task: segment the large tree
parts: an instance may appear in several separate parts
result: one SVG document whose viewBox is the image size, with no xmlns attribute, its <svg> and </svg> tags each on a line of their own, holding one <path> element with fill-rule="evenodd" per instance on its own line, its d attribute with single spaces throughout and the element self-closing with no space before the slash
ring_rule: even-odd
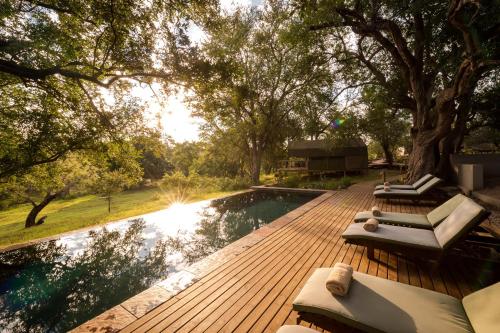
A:
<svg viewBox="0 0 500 333">
<path fill-rule="evenodd" d="M 393 107 L 406 109 L 412 116 L 411 132 L 413 147 L 409 162 L 408 181 L 413 181 L 428 172 L 436 172 L 444 176 L 448 175 L 450 155 L 459 149 L 471 110 L 471 99 L 476 92 L 491 83 L 492 73 L 500 64 L 500 3 L 496 0 L 475 1 L 471 0 L 427 1 L 324 0 L 318 1 L 299 2 L 307 25 L 327 36 L 337 57 L 336 65 L 344 71 L 346 80 L 356 82 L 373 82 L 386 90 Z"/>
<path fill-rule="evenodd" d="M 208 31 L 208 38 L 202 47 L 202 65 L 205 70 L 200 76 L 195 78 L 192 85 L 196 95 L 194 99 L 196 114 L 206 120 L 205 130 L 209 133 L 225 137 L 246 155 L 253 183 L 258 184 L 261 169 L 262 159 L 266 151 L 272 150 L 289 136 L 290 130 L 298 124 L 294 119 L 299 97 L 316 85 L 320 85 L 329 79 L 327 68 L 328 60 L 320 50 L 320 43 L 297 23 L 297 17 L 289 17 L 286 2 L 274 1 L 265 5 L 263 9 L 240 9 L 233 14 L 222 17 L 218 20 L 219 24 Z"/>
<path fill-rule="evenodd" d="M 14 0 L 0 2 L 0 138 L 0 177 L 25 173 L 31 166 L 52 162 L 64 156 L 70 151 L 92 148 L 101 141 L 114 140 L 122 134 L 117 122 L 121 124 L 129 115 L 125 107 L 127 92 L 136 84 L 149 84 L 156 79 L 167 84 L 174 82 L 178 72 L 182 72 L 181 54 L 190 50 L 186 32 L 191 19 L 204 21 L 217 6 L 215 1 L 154 0 L 150 1 L 104 0 L 47 0 L 43 1 Z"/>
<path fill-rule="evenodd" d="M 66 195 L 72 191 L 76 193 L 85 193 L 93 184 L 93 180 L 95 177 L 95 168 L 90 160 L 81 155 L 73 154 L 69 154 L 64 158 L 53 162 L 35 166 L 31 168 L 30 172 L 17 177 L 13 176 L 9 178 L 7 183 L 3 184 L 3 190 L 9 193 L 17 202 L 28 202 L 33 206 L 25 219 L 25 228 L 43 224 L 47 216 L 38 217 L 41 211 L 46 207 L 54 200 Z"/>
</svg>

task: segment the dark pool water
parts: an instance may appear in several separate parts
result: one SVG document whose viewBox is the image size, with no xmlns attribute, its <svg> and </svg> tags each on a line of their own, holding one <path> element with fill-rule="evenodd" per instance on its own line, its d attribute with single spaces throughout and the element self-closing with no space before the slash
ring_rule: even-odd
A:
<svg viewBox="0 0 500 333">
<path fill-rule="evenodd" d="M 265 191 L 256 191 L 220 199 L 189 204 L 174 204 L 167 209 L 144 215 L 138 218 L 116 222 L 88 231 L 74 233 L 54 241 L 46 242 L 16 250 L 0 253 L 0 332 L 62 332 L 72 328 L 137 294 L 173 273 L 229 244 L 305 203 L 318 195 Z"/>
</svg>

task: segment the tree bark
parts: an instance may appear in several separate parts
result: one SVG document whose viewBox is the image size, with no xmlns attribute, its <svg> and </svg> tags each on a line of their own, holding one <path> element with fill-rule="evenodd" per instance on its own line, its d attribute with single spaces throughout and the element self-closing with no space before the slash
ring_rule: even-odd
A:
<svg viewBox="0 0 500 333">
<path fill-rule="evenodd" d="M 59 192 L 53 194 L 52 193 L 48 193 L 40 203 L 38 204 L 33 203 L 33 207 L 29 214 L 28 215 L 25 222 L 25 228 L 28 228 L 36 225 L 37 222 L 36 219 L 39 213 L 53 200 L 61 193 Z"/>
<path fill-rule="evenodd" d="M 390 167 L 391 165 L 392 167 L 394 160 L 393 155 L 391 150 L 389 144 L 383 143 L 385 144 L 381 144 L 384 154 L 386 161 Z"/>
<path fill-rule="evenodd" d="M 251 180 L 253 185 L 259 185 L 260 181 L 260 173 L 261 167 L 262 155 L 258 148 L 256 147 L 252 147 L 252 152 L 251 150 L 252 155 L 251 172 Z"/>
<path fill-rule="evenodd" d="M 407 183 L 412 183 L 428 173 L 434 173 L 434 169 L 436 164 L 436 157 L 434 153 L 435 145 L 434 132 L 432 129 L 427 131 L 415 131 L 412 133 L 413 145 L 408 164 Z"/>
</svg>

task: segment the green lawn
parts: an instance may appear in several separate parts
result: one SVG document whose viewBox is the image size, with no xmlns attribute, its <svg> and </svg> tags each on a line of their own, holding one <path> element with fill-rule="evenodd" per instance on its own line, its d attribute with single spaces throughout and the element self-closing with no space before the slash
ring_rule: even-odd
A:
<svg viewBox="0 0 500 333">
<path fill-rule="evenodd" d="M 51 203 L 41 212 L 39 216 L 49 215 L 43 225 L 25 229 L 24 221 L 32 205 L 26 204 L 0 211 L 0 248 L 10 245 L 24 242 L 90 226 L 147 213 L 165 208 L 171 203 L 177 201 L 193 202 L 230 194 L 237 191 L 203 193 L 193 194 L 188 197 L 171 192 L 163 192 L 157 187 L 144 189 L 127 191 L 113 196 L 111 214 L 107 210 L 107 201 L 94 195 L 89 195 L 72 199 L 58 200 Z"/>
</svg>

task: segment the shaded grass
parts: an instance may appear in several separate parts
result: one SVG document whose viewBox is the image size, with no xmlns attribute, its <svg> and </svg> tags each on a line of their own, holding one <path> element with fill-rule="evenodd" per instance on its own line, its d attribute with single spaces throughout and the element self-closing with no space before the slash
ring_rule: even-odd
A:
<svg viewBox="0 0 500 333">
<path fill-rule="evenodd" d="M 127 191 L 112 196 L 111 213 L 108 213 L 107 201 L 100 197 L 93 195 L 88 195 L 76 198 L 57 200 L 51 203 L 38 216 L 48 215 L 45 224 L 26 229 L 24 227 L 25 218 L 31 209 L 31 205 L 27 204 L 19 205 L 15 207 L 0 211 L 0 248 L 14 244 L 55 235 L 61 233 L 147 213 L 165 208 L 175 201 L 191 202 L 213 198 L 234 193 L 238 191 L 213 192 L 209 193 L 193 193 L 189 195 L 175 192 L 165 192 L 156 187 Z"/>
</svg>

